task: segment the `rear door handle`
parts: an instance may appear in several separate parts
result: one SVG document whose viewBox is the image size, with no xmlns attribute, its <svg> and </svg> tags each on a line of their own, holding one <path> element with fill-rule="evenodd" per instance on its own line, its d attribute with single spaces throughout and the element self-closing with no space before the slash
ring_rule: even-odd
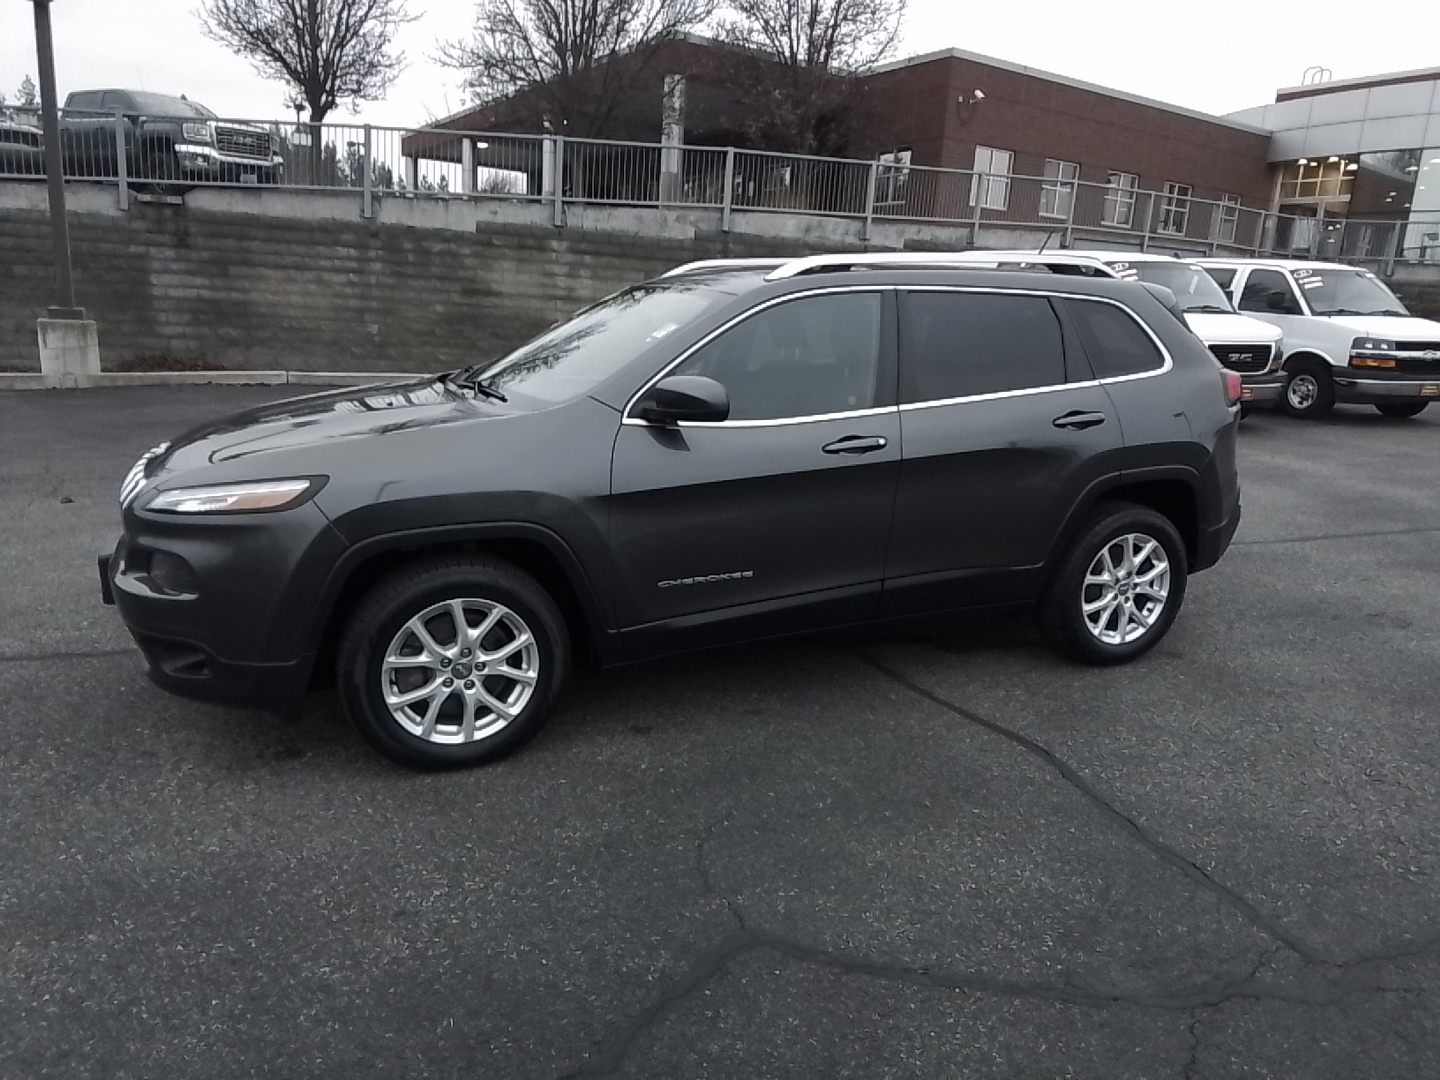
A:
<svg viewBox="0 0 1440 1080">
<path fill-rule="evenodd" d="M 1051 424 L 1058 428 L 1069 428 L 1081 430 L 1102 424 L 1107 420 L 1104 413 L 1073 410 L 1054 419 Z"/>
<path fill-rule="evenodd" d="M 888 445 L 888 439 L 878 436 L 868 436 L 850 435 L 838 439 L 823 446 L 822 451 L 828 454 L 863 454 L 885 449 Z"/>
</svg>

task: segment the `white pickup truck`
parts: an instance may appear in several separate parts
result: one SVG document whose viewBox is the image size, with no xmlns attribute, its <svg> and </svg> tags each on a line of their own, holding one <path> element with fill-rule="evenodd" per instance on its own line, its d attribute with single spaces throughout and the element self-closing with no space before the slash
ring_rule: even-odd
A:
<svg viewBox="0 0 1440 1080">
<path fill-rule="evenodd" d="M 1030 269 L 1062 274 L 1098 274 L 1162 286 L 1174 294 L 1188 327 L 1207 346 L 1221 365 L 1241 376 L 1241 407 L 1277 404 L 1281 399 L 1286 379 L 1280 368 L 1283 350 L 1281 331 L 1264 321 L 1236 313 L 1229 298 L 1196 261 L 1138 251 L 996 251 L 977 249 L 945 258 L 1000 269 Z"/>
<path fill-rule="evenodd" d="M 1283 332 L 1285 385 L 1280 407 L 1294 416 L 1315 417 L 1327 414 L 1337 402 L 1372 405 L 1387 417 L 1412 417 L 1440 398 L 1440 323 L 1410 315 L 1401 302 L 1375 274 L 1362 268 L 1333 263 L 1261 259 L 1203 259 L 1198 261 L 1235 299 L 1239 310 L 1274 325 Z"/>
</svg>

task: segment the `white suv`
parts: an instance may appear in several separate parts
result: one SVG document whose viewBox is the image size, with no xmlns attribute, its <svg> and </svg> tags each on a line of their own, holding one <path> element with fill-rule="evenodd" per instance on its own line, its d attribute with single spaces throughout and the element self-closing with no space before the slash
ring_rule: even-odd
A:
<svg viewBox="0 0 1440 1080">
<path fill-rule="evenodd" d="M 1198 261 L 1235 299 L 1240 310 L 1279 327 L 1284 335 L 1284 368 L 1287 379 L 1281 407 L 1291 415 L 1311 417 L 1327 414 L 1337 402 L 1374 405 L 1384 416 L 1413 417 L 1440 396 L 1440 323 L 1410 315 L 1398 298 L 1371 272 L 1359 267 L 1320 262 L 1259 259 L 1203 259 Z"/>
<path fill-rule="evenodd" d="M 950 257 L 971 265 L 1011 269 L 1030 269 L 1061 274 L 1096 274 L 1159 285 L 1173 293 L 1187 325 L 1224 367 L 1240 375 L 1242 407 L 1278 404 L 1284 390 L 1286 377 L 1281 368 L 1283 347 L 1281 331 L 1267 322 L 1236 313 L 1229 298 L 1196 261 L 1158 254 L 1132 251 L 991 251 L 976 249 Z"/>
</svg>

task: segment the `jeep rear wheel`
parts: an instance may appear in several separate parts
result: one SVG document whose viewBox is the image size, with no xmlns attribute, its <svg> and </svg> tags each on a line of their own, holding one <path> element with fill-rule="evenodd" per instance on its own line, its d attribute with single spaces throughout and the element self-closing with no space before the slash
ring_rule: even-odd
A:
<svg viewBox="0 0 1440 1080">
<path fill-rule="evenodd" d="M 1281 398 L 1281 407 L 1289 415 L 1302 418 L 1315 418 L 1325 416 L 1333 410 L 1335 399 L 1334 387 L 1327 365 L 1317 360 L 1298 360 L 1287 366 L 1290 375 Z"/>
<path fill-rule="evenodd" d="M 1044 635 L 1057 650 L 1078 661 L 1093 664 L 1113 664 L 1135 659 L 1153 647 L 1168 632 L 1183 601 L 1188 576 L 1186 548 L 1172 523 L 1158 512 L 1134 504 L 1116 502 L 1099 504 L 1089 517 L 1059 563 L 1035 615 Z"/>
<path fill-rule="evenodd" d="M 338 679 L 346 710 L 359 732 L 381 753 L 402 764 L 427 769 L 464 767 L 488 762 L 513 751 L 536 734 L 548 718 L 568 671 L 569 647 L 564 621 L 554 601 L 537 582 L 509 563 L 478 558 L 443 558 L 413 564 L 373 587 L 353 616 L 339 650 Z"/>
</svg>

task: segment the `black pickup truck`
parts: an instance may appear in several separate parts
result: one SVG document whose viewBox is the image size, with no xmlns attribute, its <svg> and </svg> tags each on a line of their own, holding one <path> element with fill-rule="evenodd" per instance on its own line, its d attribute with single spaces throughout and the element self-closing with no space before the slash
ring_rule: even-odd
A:
<svg viewBox="0 0 1440 1080">
<path fill-rule="evenodd" d="M 66 99 L 61 119 L 61 133 L 67 177 L 113 177 L 118 173 L 117 134 L 123 127 L 127 175 L 133 180 L 164 192 L 176 192 L 200 182 L 245 183 L 279 183 L 284 168 L 277 137 L 261 126 L 218 120 L 210 110 L 189 99 L 153 93 L 109 89 L 71 92 Z"/>
</svg>

